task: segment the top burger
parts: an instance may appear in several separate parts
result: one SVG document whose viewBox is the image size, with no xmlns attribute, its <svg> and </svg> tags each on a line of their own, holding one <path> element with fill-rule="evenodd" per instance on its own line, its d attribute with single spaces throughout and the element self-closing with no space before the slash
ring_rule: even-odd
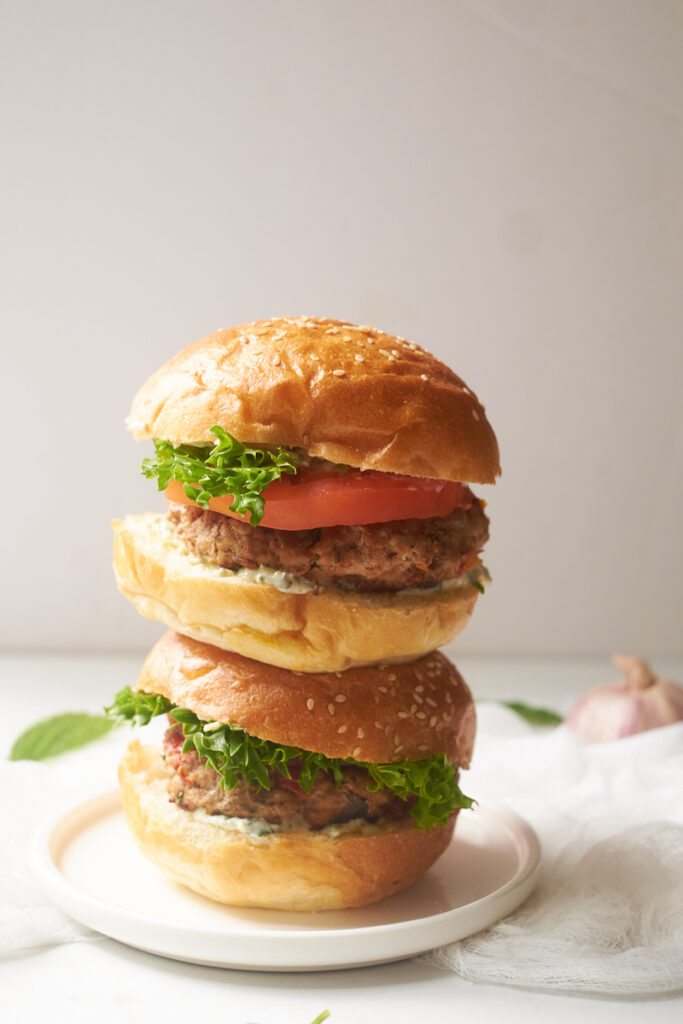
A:
<svg viewBox="0 0 683 1024">
<path fill-rule="evenodd" d="M 474 393 L 447 367 L 412 342 L 341 321 L 305 317 L 278 319 L 222 330 L 187 347 L 154 374 L 137 394 L 127 423 L 136 437 L 153 439 L 156 454 L 143 460 L 142 472 L 167 493 L 168 515 L 133 515 L 115 524 L 115 569 L 119 586 L 142 613 L 188 636 L 272 665 L 306 672 L 337 671 L 353 665 L 415 658 L 449 641 L 466 625 L 487 574 L 479 555 L 488 535 L 488 520 L 469 483 L 493 483 L 500 471 L 497 440 Z"/>
</svg>

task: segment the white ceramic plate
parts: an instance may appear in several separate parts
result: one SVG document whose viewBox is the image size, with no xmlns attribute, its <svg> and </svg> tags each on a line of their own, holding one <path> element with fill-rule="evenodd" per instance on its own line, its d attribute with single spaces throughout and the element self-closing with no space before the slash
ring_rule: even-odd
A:
<svg viewBox="0 0 683 1024">
<path fill-rule="evenodd" d="M 110 793 L 89 801 L 56 820 L 47 821 L 34 840 L 31 853 L 33 867 L 50 898 L 62 910 L 81 923 L 133 947 L 175 959 L 212 966 L 271 971 L 303 971 L 348 968 L 406 958 L 465 937 L 492 925 L 520 905 L 533 889 L 541 850 L 536 836 L 527 823 L 507 809 L 487 803 L 459 816 L 454 839 L 446 852 L 422 879 L 405 891 L 366 908 L 312 914 L 235 908 L 213 903 L 172 882 L 140 855 L 125 826 L 118 793 Z"/>
</svg>

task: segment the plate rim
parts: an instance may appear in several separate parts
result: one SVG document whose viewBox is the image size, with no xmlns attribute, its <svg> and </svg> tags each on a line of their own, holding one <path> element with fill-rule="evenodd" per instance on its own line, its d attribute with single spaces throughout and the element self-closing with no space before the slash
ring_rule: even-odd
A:
<svg viewBox="0 0 683 1024">
<path fill-rule="evenodd" d="M 501 886 L 463 905 L 409 920 L 355 926 L 306 929 L 304 918 L 320 916 L 301 912 L 302 928 L 285 927 L 274 930 L 259 924 L 238 937 L 244 945 L 276 940 L 288 944 L 287 964 L 270 955 L 258 963 L 243 950 L 245 956 L 234 964 L 224 957 L 212 960 L 203 957 L 196 959 L 146 944 L 122 937 L 120 928 L 106 929 L 92 923 L 92 913 L 105 912 L 115 925 L 141 926 L 146 934 L 158 928 L 176 941 L 201 934 L 208 942 L 235 934 L 217 925 L 200 926 L 170 921 L 123 907 L 102 897 L 89 894 L 68 878 L 55 861 L 74 838 L 93 824 L 111 815 L 122 813 L 120 792 L 114 789 L 52 812 L 37 828 L 29 848 L 29 859 L 32 870 L 50 899 L 63 911 L 85 926 L 126 944 L 158 955 L 191 962 L 241 969 L 291 971 L 342 969 L 379 963 L 414 956 L 458 938 L 444 940 L 433 936 L 432 941 L 425 941 L 427 931 L 437 932 L 446 924 L 473 912 L 482 904 L 504 905 L 501 913 L 494 912 L 476 932 L 489 927 L 521 905 L 533 891 L 540 864 L 541 846 L 536 832 L 522 816 L 505 805 L 487 797 L 478 803 L 474 813 L 482 813 L 504 827 L 517 852 L 518 868 Z M 328 960 L 321 956 L 312 964 L 301 959 L 310 945 L 322 943 L 332 948 L 355 939 L 394 938 L 414 936 L 410 952 L 375 957 L 339 962 L 338 956 Z M 291 944 L 298 946 L 296 956 Z"/>
</svg>

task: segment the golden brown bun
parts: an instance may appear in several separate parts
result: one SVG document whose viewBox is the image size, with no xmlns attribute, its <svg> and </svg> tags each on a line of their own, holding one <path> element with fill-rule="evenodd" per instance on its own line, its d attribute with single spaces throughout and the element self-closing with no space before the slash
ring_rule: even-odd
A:
<svg viewBox="0 0 683 1024">
<path fill-rule="evenodd" d="M 311 455 L 357 467 L 407 475 L 492 484 L 500 472 L 498 446 L 482 405 L 459 377 L 437 359 L 414 344 L 369 327 L 357 327 L 342 321 L 302 317 L 256 322 L 220 331 L 187 347 L 153 374 L 136 395 L 127 424 L 138 438 L 162 438 L 172 443 L 207 444 L 216 441 L 209 431 L 216 423 L 243 442 L 305 448 Z"/>
<path fill-rule="evenodd" d="M 206 565 L 189 552 L 162 515 L 142 514 L 114 522 L 114 569 L 119 588 L 141 614 L 183 634 L 266 663 L 304 672 L 339 671 L 351 666 L 389 660 L 412 660 L 448 642 L 467 625 L 479 592 L 470 585 L 441 593 L 356 594 L 328 588 L 321 593 L 293 593 Z"/>
<path fill-rule="evenodd" d="M 368 762 L 385 763 L 396 760 L 417 760 L 443 752 L 452 763 L 468 767 L 475 734 L 475 713 L 471 693 L 454 665 L 437 651 L 413 663 L 392 666 L 353 668 L 337 673 L 297 673 L 257 662 L 169 631 L 154 645 L 143 666 L 136 689 L 161 694 L 180 707 L 187 708 L 206 721 L 221 721 L 244 729 L 255 737 L 319 752 L 331 758 L 351 758 Z"/>
<path fill-rule="evenodd" d="M 133 741 L 120 764 L 119 774 L 124 812 L 129 827 L 142 853 L 175 880 L 207 898 L 232 905 L 299 911 L 315 911 L 363 906 L 398 892 L 420 877 L 445 849 L 450 841 L 457 812 L 452 815 L 447 826 L 426 831 L 412 828 L 412 822 L 392 825 L 367 833 L 330 836 L 329 832 L 300 830 L 260 837 L 228 831 L 206 818 L 185 811 L 170 802 L 166 790 L 167 773 L 158 751 Z"/>
</svg>

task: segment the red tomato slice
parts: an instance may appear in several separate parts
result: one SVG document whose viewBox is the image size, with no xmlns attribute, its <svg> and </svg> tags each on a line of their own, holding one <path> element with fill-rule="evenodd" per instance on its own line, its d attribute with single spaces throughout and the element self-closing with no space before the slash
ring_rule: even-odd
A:
<svg viewBox="0 0 683 1024">
<path fill-rule="evenodd" d="M 428 518 L 447 515 L 457 507 L 470 507 L 476 500 L 470 489 L 462 483 L 397 475 L 388 473 L 350 469 L 345 475 L 324 471 L 301 472 L 295 476 L 285 476 L 269 485 L 264 493 L 265 514 L 259 525 L 282 530 L 299 530 L 341 525 L 359 525 L 411 518 Z M 210 499 L 209 506 L 211 510 L 239 519 L 246 519 L 229 508 L 233 497 L 226 495 Z M 196 504 L 186 497 L 181 483 L 174 481 L 166 488 L 167 499 L 189 505 Z"/>
</svg>

